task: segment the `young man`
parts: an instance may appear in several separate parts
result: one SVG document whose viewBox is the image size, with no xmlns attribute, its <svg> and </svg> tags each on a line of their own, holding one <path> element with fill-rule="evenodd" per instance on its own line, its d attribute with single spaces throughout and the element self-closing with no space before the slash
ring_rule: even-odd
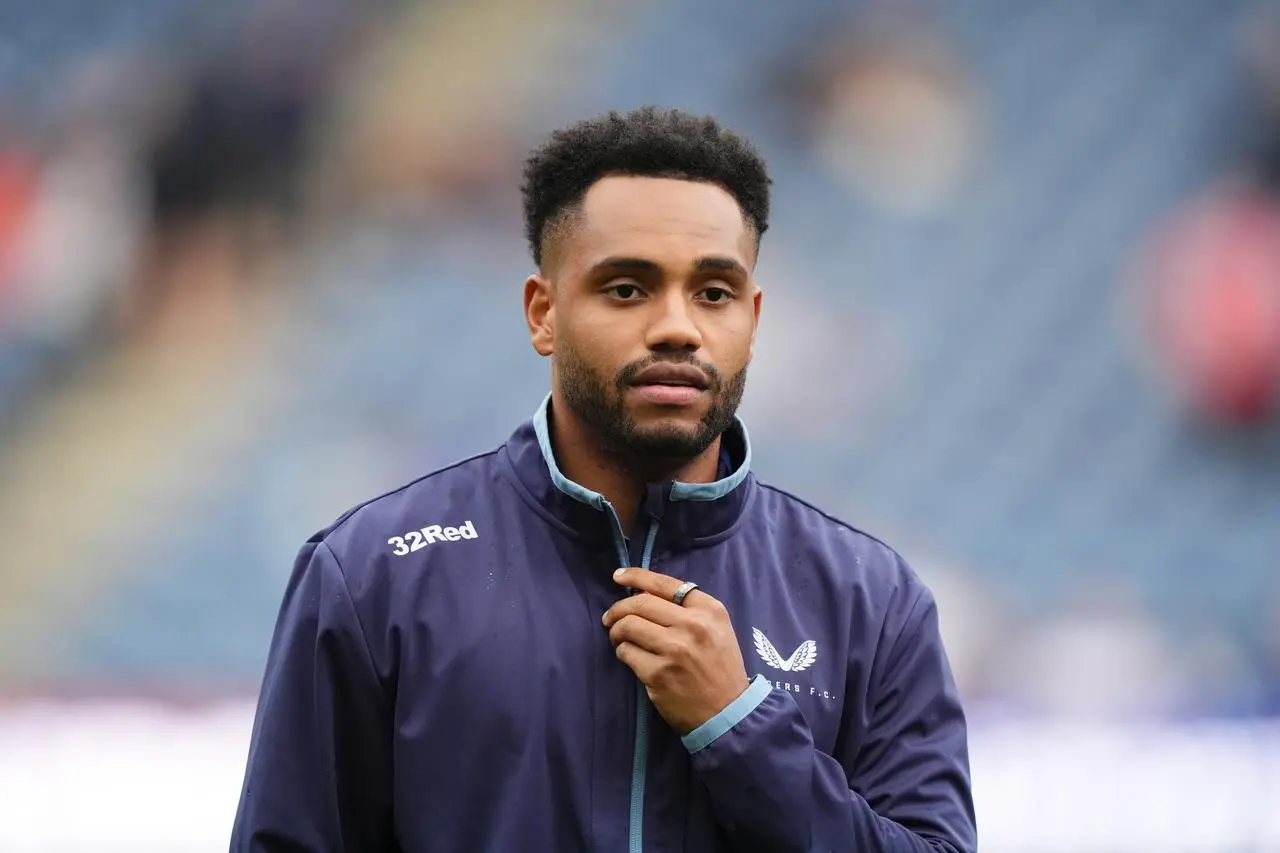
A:
<svg viewBox="0 0 1280 853">
<path fill-rule="evenodd" d="M 524 285 L 524 306 L 533 348 L 551 361 L 551 392 L 539 411 L 498 449 L 436 472 L 353 509 L 308 541 L 298 557 L 270 650 L 232 842 L 233 851 L 859 851 L 973 851 L 976 846 L 964 717 L 945 657 L 932 595 L 891 548 L 751 476 L 748 434 L 736 417 L 762 305 L 752 274 L 770 206 L 765 165 L 747 142 L 710 120 L 675 111 L 644 110 L 595 118 L 560 131 L 526 162 L 526 231 L 538 271 Z"/>
</svg>

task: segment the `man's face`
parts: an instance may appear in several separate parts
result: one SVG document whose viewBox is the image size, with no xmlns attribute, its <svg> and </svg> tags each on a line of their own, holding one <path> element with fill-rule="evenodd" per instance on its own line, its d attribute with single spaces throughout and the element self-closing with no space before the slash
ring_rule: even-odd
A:
<svg viewBox="0 0 1280 853">
<path fill-rule="evenodd" d="M 751 277 L 757 243 L 732 195 L 715 185 L 671 179 L 608 177 L 591 186 L 579 215 L 555 239 L 545 265 L 547 278 L 534 277 L 526 288 L 526 303 L 542 287 L 547 305 L 540 322 L 530 313 L 535 349 L 553 357 L 553 380 L 565 405 L 612 451 L 638 461 L 692 459 L 704 451 L 731 423 L 743 395 L 758 319 L 761 296 Z"/>
</svg>

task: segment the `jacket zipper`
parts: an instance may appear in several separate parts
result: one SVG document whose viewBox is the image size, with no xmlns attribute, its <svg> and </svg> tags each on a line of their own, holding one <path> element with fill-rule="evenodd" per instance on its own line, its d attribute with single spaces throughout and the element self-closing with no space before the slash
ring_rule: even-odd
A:
<svg viewBox="0 0 1280 853">
<path fill-rule="evenodd" d="M 645 684 L 636 679 L 636 715 L 629 809 L 629 853 L 643 853 L 643 827 L 649 729 L 651 712 Z M 605 505 L 613 521 L 615 543 L 622 566 L 630 565 L 630 554 L 620 521 L 612 505 L 606 501 Z M 650 518 L 640 564 L 640 568 L 651 569 L 652 552 L 659 526 L 656 518 Z"/>
</svg>

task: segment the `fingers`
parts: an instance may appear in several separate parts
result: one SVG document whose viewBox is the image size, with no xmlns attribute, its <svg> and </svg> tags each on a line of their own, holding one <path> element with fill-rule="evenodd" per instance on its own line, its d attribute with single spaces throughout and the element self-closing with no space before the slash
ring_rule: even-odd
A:
<svg viewBox="0 0 1280 853">
<path fill-rule="evenodd" d="M 660 672 L 665 665 L 664 658 L 628 641 L 623 641 L 616 646 L 616 657 L 633 671 L 642 683 L 650 684 L 656 673 Z"/>
<path fill-rule="evenodd" d="M 615 582 L 660 598 L 668 602 L 672 602 L 676 592 L 684 581 L 680 579 L 641 568 L 623 568 L 617 570 L 614 575 Z M 681 606 L 686 608 L 693 607 L 705 608 L 716 600 L 699 588 L 689 593 Z"/>
<path fill-rule="evenodd" d="M 683 608 L 669 601 L 648 593 L 641 593 L 626 598 L 616 603 L 604 614 L 603 623 L 607 628 L 626 616 L 635 615 L 664 627 L 670 627 L 680 622 L 686 615 L 681 612 Z"/>
<path fill-rule="evenodd" d="M 614 575 L 615 582 L 628 587 L 671 601 L 682 581 L 673 577 L 640 568 L 624 568 L 616 571 Z"/>
<path fill-rule="evenodd" d="M 666 655 L 672 652 L 677 644 L 677 637 L 669 629 L 649 621 L 637 615 L 629 615 L 615 622 L 609 632 L 611 642 L 616 646 L 625 643 L 637 646 L 656 655 Z"/>
</svg>

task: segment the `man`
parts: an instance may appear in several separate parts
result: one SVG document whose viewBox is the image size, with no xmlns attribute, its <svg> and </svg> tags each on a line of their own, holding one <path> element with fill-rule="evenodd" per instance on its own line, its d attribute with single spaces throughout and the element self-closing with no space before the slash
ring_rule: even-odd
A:
<svg viewBox="0 0 1280 853">
<path fill-rule="evenodd" d="M 942 645 L 933 597 L 890 548 L 751 476 L 748 435 L 736 416 L 760 314 L 761 292 L 751 276 L 770 206 L 765 165 L 747 142 L 707 118 L 648 108 L 586 121 L 559 132 L 525 164 L 526 231 L 538 271 L 524 285 L 524 307 L 534 350 L 552 361 L 551 392 L 539 411 L 498 449 L 436 472 L 351 510 L 304 545 L 288 587 L 267 665 L 232 844 L 235 851 L 905 851 L 971 851 L 976 847 L 964 718 Z"/>
</svg>

